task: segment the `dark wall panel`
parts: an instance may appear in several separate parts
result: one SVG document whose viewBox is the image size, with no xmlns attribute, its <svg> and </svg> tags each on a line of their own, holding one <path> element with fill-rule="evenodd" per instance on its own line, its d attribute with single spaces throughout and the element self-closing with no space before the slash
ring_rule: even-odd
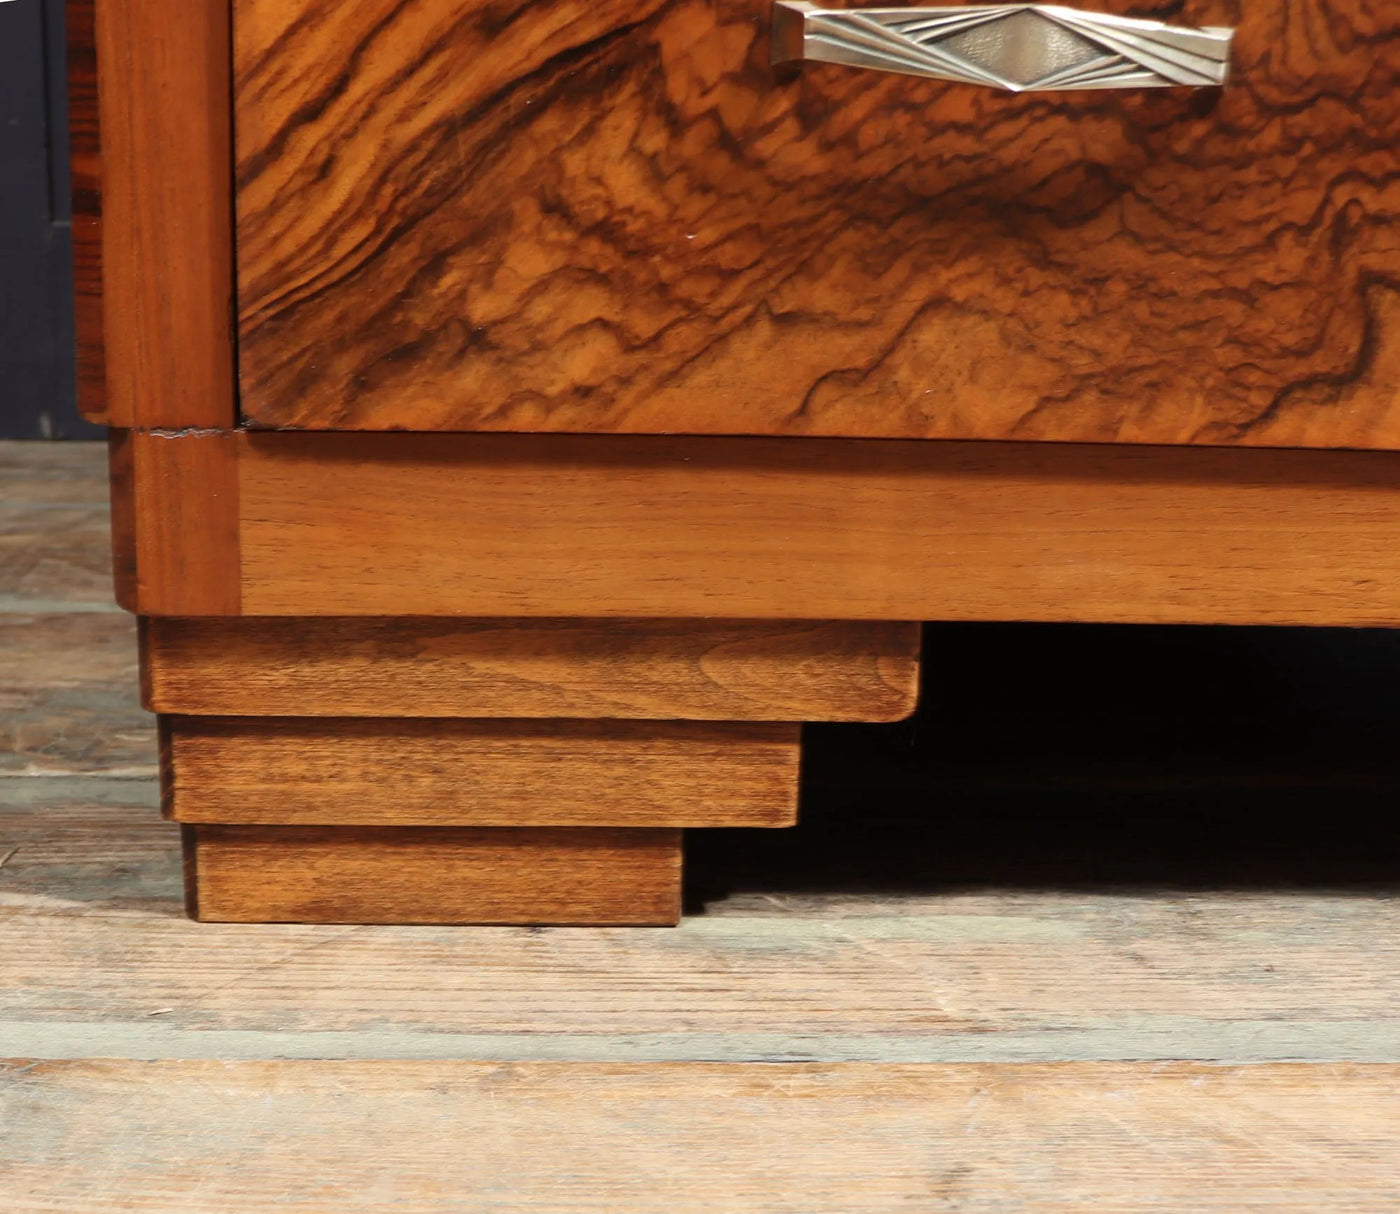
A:
<svg viewBox="0 0 1400 1214">
<path fill-rule="evenodd" d="M 78 420 L 75 403 L 71 279 L 70 213 L 68 191 L 64 54 L 63 0 L 0 0 L 0 438 L 97 437 L 103 432 Z"/>
</svg>

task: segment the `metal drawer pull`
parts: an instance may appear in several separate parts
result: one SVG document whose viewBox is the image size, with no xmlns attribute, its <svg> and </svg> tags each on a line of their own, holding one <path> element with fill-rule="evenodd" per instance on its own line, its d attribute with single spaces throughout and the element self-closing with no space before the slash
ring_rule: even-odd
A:
<svg viewBox="0 0 1400 1214">
<path fill-rule="evenodd" d="M 1234 30 L 1226 27 L 1183 28 L 1152 21 L 1083 12 L 1052 5 L 1027 4 L 917 8 L 829 9 L 801 0 L 776 0 L 773 6 L 771 56 L 774 65 L 803 61 L 821 61 L 1023 91 L 1224 85 L 1228 74 L 1228 55 Z"/>
</svg>

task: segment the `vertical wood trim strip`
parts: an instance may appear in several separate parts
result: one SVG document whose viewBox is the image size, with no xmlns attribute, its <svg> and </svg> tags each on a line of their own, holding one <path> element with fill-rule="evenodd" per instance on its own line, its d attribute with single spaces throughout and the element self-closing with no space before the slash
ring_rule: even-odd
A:
<svg viewBox="0 0 1400 1214">
<path fill-rule="evenodd" d="M 233 271 L 230 13 L 228 0 L 103 0 L 95 9 L 102 177 L 102 239 L 101 266 L 107 397 L 105 418 L 110 424 L 143 428 L 230 427 L 236 423 L 233 345 Z"/>
<path fill-rule="evenodd" d="M 108 420 L 103 342 L 102 191 L 96 41 L 96 0 L 66 0 L 67 83 L 69 111 L 69 152 L 72 210 L 72 236 L 78 409 L 85 419 L 102 425 Z"/>
<path fill-rule="evenodd" d="M 141 433 L 133 434 L 137 587 L 136 610 L 147 615 L 238 615 L 241 609 L 238 462 L 238 435 L 232 431 L 174 435 Z"/>
</svg>

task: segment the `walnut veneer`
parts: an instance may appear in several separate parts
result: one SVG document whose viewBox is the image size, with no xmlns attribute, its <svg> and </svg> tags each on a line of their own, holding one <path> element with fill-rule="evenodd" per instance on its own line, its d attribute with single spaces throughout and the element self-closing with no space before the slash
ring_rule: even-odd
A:
<svg viewBox="0 0 1400 1214">
<path fill-rule="evenodd" d="M 1377 0 L 1089 0 L 1085 8 L 1237 29 L 1227 87 L 1023 95 L 822 64 L 779 73 L 768 65 L 768 0 L 356 0 L 234 0 L 241 401 L 245 418 L 266 427 L 823 435 L 1395 448 L 1400 445 L 1400 7 Z"/>
</svg>

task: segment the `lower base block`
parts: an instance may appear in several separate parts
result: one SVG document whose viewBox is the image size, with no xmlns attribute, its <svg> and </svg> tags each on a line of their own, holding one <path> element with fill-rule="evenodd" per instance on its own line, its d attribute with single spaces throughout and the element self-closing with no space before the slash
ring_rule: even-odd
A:
<svg viewBox="0 0 1400 1214">
<path fill-rule="evenodd" d="M 210 922 L 563 925 L 674 925 L 680 918 L 682 854 L 680 829 L 564 828 L 297 827 L 200 825 L 183 827 L 187 903 L 191 917 Z"/>
</svg>

